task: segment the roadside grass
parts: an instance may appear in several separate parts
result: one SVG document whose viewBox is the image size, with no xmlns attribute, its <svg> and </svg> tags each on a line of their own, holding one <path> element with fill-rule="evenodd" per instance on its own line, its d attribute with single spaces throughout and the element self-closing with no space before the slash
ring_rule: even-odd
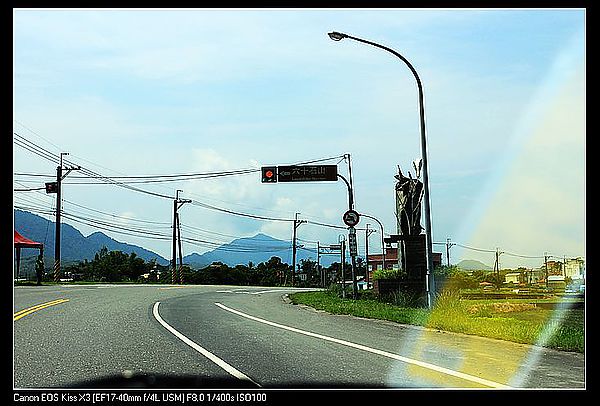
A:
<svg viewBox="0 0 600 406">
<path fill-rule="evenodd" d="M 439 330 L 468 334 L 567 351 L 584 352 L 585 341 L 584 326 L 585 322 L 583 309 L 565 307 L 556 309 L 539 307 L 534 301 L 528 301 L 507 299 L 503 300 L 462 300 L 457 292 L 451 291 L 444 292 L 437 296 L 434 307 L 431 311 L 425 308 L 409 306 L 404 303 L 387 303 L 378 299 L 370 292 L 363 292 L 359 300 L 342 299 L 337 291 L 299 292 L 289 295 L 293 304 L 302 304 L 334 314 L 346 314 L 361 317 L 386 320 L 404 324 L 416 325 Z"/>
</svg>

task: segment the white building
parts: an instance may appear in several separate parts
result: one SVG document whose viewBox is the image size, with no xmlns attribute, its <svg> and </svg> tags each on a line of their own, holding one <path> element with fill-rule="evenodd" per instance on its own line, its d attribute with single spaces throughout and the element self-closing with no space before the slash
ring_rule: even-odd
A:
<svg viewBox="0 0 600 406">
<path fill-rule="evenodd" d="M 568 259 L 565 261 L 564 268 L 564 276 L 573 279 L 584 279 L 584 262 L 582 258 L 578 257 L 579 258 Z"/>
</svg>

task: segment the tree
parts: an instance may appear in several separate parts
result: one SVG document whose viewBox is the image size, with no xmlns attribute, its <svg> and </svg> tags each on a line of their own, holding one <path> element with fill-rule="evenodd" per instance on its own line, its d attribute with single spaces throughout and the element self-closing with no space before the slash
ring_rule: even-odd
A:
<svg viewBox="0 0 600 406">
<path fill-rule="evenodd" d="M 134 253 L 128 255 L 120 251 L 110 251 L 104 246 L 94 255 L 94 259 L 88 262 L 87 260 L 69 268 L 69 271 L 74 275 L 81 275 L 83 280 L 92 281 L 121 282 L 119 281 L 138 281 L 141 275 L 147 272 L 155 266 L 155 263 L 146 264 L 144 260 L 140 258 Z"/>
<path fill-rule="evenodd" d="M 289 272 L 289 265 L 282 262 L 281 258 L 274 256 L 267 261 L 257 265 L 256 269 L 258 284 L 264 286 L 280 286 L 284 284 L 287 272 Z"/>
<path fill-rule="evenodd" d="M 306 281 L 298 281 L 298 286 L 305 287 L 311 287 L 320 285 L 320 275 L 318 270 L 316 261 L 309 259 L 302 259 L 300 262 L 300 271 L 306 275 Z"/>
</svg>

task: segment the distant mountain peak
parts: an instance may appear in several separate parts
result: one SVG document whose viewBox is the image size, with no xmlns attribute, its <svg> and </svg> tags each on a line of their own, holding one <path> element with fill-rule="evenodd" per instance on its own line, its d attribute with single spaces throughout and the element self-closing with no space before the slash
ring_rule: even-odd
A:
<svg viewBox="0 0 600 406">
<path fill-rule="evenodd" d="M 466 270 L 492 270 L 493 268 L 477 260 L 467 259 L 465 259 L 456 264 L 457 267 Z"/>
</svg>

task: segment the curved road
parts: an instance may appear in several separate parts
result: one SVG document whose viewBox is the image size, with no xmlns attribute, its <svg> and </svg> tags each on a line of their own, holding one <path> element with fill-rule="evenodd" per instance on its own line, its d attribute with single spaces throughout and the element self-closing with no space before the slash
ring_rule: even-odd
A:
<svg viewBox="0 0 600 406">
<path fill-rule="evenodd" d="M 65 286 L 14 287 L 14 388 L 176 387 L 317 388 L 585 388 L 585 357 L 581 354 L 555 351 L 533 346 L 443 332 L 375 320 L 333 315 L 288 303 L 286 294 L 296 289 L 253 287 L 149 285 L 63 285 Z"/>
</svg>

